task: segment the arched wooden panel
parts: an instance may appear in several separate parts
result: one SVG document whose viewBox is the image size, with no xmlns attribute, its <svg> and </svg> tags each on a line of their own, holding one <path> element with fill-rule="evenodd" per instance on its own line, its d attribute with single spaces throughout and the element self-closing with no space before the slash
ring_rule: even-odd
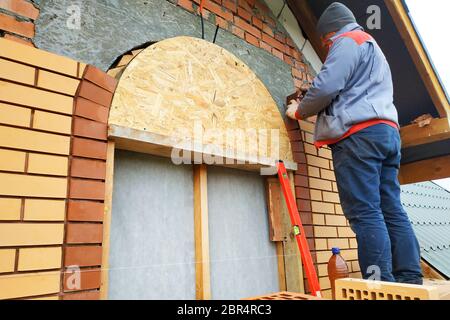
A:
<svg viewBox="0 0 450 320">
<path fill-rule="evenodd" d="M 245 160 L 251 159 L 260 165 L 273 164 L 273 160 L 282 159 L 287 163 L 287 167 L 295 169 L 287 131 L 283 120 L 275 102 L 264 85 L 245 64 L 223 48 L 204 40 L 182 36 L 168 39 L 157 43 L 140 52 L 129 64 L 121 76 L 113 101 L 109 121 L 111 137 L 115 138 L 118 147 L 168 156 L 172 147 L 189 138 L 193 141 L 200 136 L 202 148 L 190 144 L 184 145 L 183 149 L 221 156 L 226 156 L 226 145 L 231 153 L 227 158 Z M 279 148 L 279 155 L 271 156 L 271 133 L 273 129 L 278 130 Z M 268 148 L 258 146 L 258 137 L 267 136 Z M 226 141 L 227 134 L 237 139 L 237 143 L 231 144 Z M 247 133 L 248 128 L 256 131 Z"/>
</svg>

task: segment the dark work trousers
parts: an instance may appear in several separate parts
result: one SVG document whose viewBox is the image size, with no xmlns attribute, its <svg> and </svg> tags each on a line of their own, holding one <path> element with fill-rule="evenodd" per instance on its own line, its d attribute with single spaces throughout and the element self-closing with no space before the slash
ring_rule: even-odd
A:
<svg viewBox="0 0 450 320">
<path fill-rule="evenodd" d="M 337 143 L 330 146 L 332 150 L 334 167 L 342 208 L 357 239 L 359 262 L 363 278 L 394 282 L 421 284 L 422 280 L 420 261 L 420 248 L 409 219 L 401 203 L 398 176 L 401 154 L 401 143 L 399 133 L 397 129 L 385 124 L 378 124 L 362 130 Z"/>
</svg>

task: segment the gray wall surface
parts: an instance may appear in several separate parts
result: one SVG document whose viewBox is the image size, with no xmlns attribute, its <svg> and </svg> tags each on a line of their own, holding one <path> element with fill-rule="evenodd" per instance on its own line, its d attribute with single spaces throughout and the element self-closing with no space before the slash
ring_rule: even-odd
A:
<svg viewBox="0 0 450 320">
<path fill-rule="evenodd" d="M 110 246 L 109 299 L 195 299 L 195 252 L 194 239 L 192 166 L 175 166 L 169 160 L 142 154 L 118 150 L 115 157 L 114 180 Z"/>
<path fill-rule="evenodd" d="M 37 47 L 90 64 L 97 66 L 106 71 L 118 56 L 137 46 L 151 41 L 156 42 L 164 39 L 183 35 L 195 37 L 201 37 L 201 27 L 199 18 L 181 8 L 176 6 L 165 0 L 149 0 L 143 1 L 125 0 L 40 0 L 40 15 L 36 23 L 35 43 Z M 285 97 L 295 91 L 290 66 L 262 49 L 254 47 L 238 37 L 220 28 L 216 43 L 235 55 L 250 67 L 269 90 L 280 110 L 284 110 Z M 70 15 L 67 11 L 71 5 L 79 5 L 81 15 L 81 29 L 73 30 L 68 28 L 67 23 Z M 215 29 L 215 24 L 205 20 L 205 38 L 212 41 Z"/>
<path fill-rule="evenodd" d="M 265 198 L 265 187 L 263 178 L 259 174 L 218 167 L 208 167 L 208 194 L 211 276 L 212 299 L 240 299 L 279 291 L 278 270 L 275 244 L 269 240 L 268 217 Z"/>
</svg>

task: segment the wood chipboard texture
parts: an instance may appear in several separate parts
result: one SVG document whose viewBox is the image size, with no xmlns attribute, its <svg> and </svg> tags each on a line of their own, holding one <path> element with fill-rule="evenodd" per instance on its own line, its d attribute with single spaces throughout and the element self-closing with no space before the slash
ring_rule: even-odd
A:
<svg viewBox="0 0 450 320">
<path fill-rule="evenodd" d="M 209 42 L 200 39 L 182 36 L 163 40 L 147 48 L 137 55 L 126 68 L 120 79 L 113 101 L 109 120 L 110 124 L 174 138 L 181 142 L 187 138 L 194 139 L 194 124 L 198 123 L 202 134 L 202 145 L 209 145 L 210 149 L 230 147 L 226 140 L 225 132 L 231 129 L 238 142 L 248 129 L 267 129 L 268 140 L 268 148 L 258 148 L 258 137 L 247 139 L 246 143 L 235 143 L 228 149 L 239 155 L 246 154 L 248 158 L 258 156 L 266 158 L 271 156 L 270 129 L 279 129 L 279 160 L 294 161 L 286 128 L 275 102 L 264 85 L 245 64 L 223 48 Z M 235 134 L 238 129 L 243 131 L 239 134 Z"/>
</svg>

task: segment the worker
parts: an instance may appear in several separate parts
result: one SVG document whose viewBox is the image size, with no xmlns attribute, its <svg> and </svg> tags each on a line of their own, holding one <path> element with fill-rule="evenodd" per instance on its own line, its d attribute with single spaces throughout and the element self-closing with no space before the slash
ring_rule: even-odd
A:
<svg viewBox="0 0 450 320">
<path fill-rule="evenodd" d="M 327 51 L 326 61 L 303 98 L 290 101 L 286 115 L 293 119 L 306 119 L 317 114 L 314 137 L 316 147 L 320 148 L 327 145 L 331 148 L 337 185 L 343 212 L 356 236 L 358 247 L 359 262 L 363 278 L 402 283 L 422 284 L 422 276 L 420 263 L 420 248 L 407 214 L 401 204 L 398 177 L 401 155 L 401 145 L 397 111 L 393 103 L 393 86 L 391 72 L 384 55 L 374 39 L 357 23 L 354 14 L 344 5 L 335 1 L 323 13 L 318 21 L 317 30 Z"/>
</svg>

